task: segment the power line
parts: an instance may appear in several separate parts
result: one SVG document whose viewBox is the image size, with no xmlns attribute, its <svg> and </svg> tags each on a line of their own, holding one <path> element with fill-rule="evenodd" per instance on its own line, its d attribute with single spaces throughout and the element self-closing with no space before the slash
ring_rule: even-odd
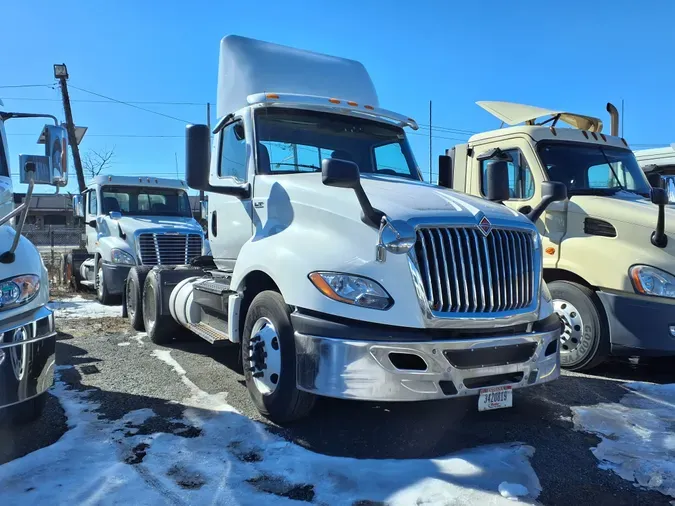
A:
<svg viewBox="0 0 675 506">
<path fill-rule="evenodd" d="M 198 106 L 203 107 L 206 103 L 192 102 L 183 102 L 161 101 L 129 101 L 123 104 L 125 105 L 129 104 L 156 105 L 170 105 L 193 106 Z M 4 100 L 29 101 L 61 102 L 60 99 L 41 98 L 23 97 L 4 97 Z M 74 99 L 70 102 L 89 103 L 100 103 L 112 105 L 116 103 L 109 100 L 79 99 Z"/>
<path fill-rule="evenodd" d="M 20 88 L 44 87 L 49 87 L 47 88 L 55 89 L 55 84 L 23 84 L 19 85 L 4 85 L 0 86 L 1 89 Z"/>
<path fill-rule="evenodd" d="M 186 137 L 183 135 L 166 135 L 132 134 L 87 134 L 86 137 L 101 137 L 124 138 L 179 138 L 183 139 Z M 34 133 L 9 133 L 8 136 L 34 136 Z"/>
<path fill-rule="evenodd" d="M 70 87 L 89 94 L 102 98 L 137 109 L 150 113 L 171 119 L 178 121 L 182 123 L 191 123 L 191 122 L 169 115 L 145 108 L 139 106 L 131 103 L 122 101 L 94 92 L 75 86 L 71 84 Z"/>
</svg>

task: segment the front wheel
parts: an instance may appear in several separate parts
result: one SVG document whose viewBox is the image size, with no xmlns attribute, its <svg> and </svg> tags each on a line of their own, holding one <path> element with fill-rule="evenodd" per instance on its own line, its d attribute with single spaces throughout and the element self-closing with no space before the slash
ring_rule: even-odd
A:
<svg viewBox="0 0 675 506">
<path fill-rule="evenodd" d="M 548 284 L 552 297 L 552 301 L 554 309 L 564 323 L 560 341 L 560 347 L 561 367 L 575 371 L 589 370 L 603 362 L 609 353 L 610 342 L 609 335 L 609 330 L 601 303 L 596 294 L 586 286 L 577 283 L 566 281 L 554 281 Z"/>
<path fill-rule="evenodd" d="M 289 316 L 290 312 L 281 295 L 273 291 L 264 291 L 254 298 L 247 312 L 242 339 L 242 361 L 247 387 L 251 397 L 259 412 L 276 423 L 289 422 L 306 416 L 312 409 L 316 399 L 314 395 L 298 390 L 296 383 L 296 357 L 294 333 Z"/>
<path fill-rule="evenodd" d="M 109 293 L 107 287 L 105 283 L 105 279 L 103 274 L 103 270 L 102 261 L 99 259 L 96 266 L 95 287 L 96 285 L 97 298 L 100 303 L 105 305 L 109 305 L 113 303 L 114 296 Z"/>
</svg>

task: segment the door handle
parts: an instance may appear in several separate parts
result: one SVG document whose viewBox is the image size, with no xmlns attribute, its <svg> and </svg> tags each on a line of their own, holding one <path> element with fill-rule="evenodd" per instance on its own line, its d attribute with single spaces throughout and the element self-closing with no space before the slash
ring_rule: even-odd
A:
<svg viewBox="0 0 675 506">
<path fill-rule="evenodd" d="M 217 211 L 214 210 L 211 214 L 211 233 L 213 237 L 217 237 Z"/>
</svg>

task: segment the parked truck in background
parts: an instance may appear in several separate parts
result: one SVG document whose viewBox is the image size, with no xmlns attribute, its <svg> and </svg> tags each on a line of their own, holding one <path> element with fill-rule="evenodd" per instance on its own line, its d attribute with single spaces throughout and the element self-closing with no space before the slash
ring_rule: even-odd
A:
<svg viewBox="0 0 675 506">
<path fill-rule="evenodd" d="M 670 204 L 675 204 L 675 144 L 670 144 L 672 145 L 659 148 L 655 148 L 633 151 L 638 163 L 645 173 L 652 186 L 657 187 L 663 187 L 667 192 Z"/>
<path fill-rule="evenodd" d="M 153 268 L 147 275 L 142 292 L 144 324 L 149 337 L 158 344 L 172 339 L 179 324 L 212 343 L 239 342 L 247 388 L 260 413 L 278 422 L 300 418 L 310 411 L 317 396 L 380 401 L 413 401 L 477 395 L 479 410 L 511 406 L 513 389 L 544 383 L 558 378 L 560 323 L 542 279 L 541 241 L 533 222 L 508 207 L 427 184 L 423 180 L 406 138 L 405 128 L 418 129 L 414 119 L 379 107 L 376 91 L 366 69 L 358 62 L 230 35 L 221 41 L 216 124 L 212 149 L 206 125 L 188 126 L 186 144 L 188 186 L 208 192 L 210 258 L 179 268 Z"/>
<path fill-rule="evenodd" d="M 544 265 L 543 276 L 550 289 L 555 309 L 565 324 L 560 344 L 562 366 L 575 370 L 591 369 L 610 355 L 641 356 L 675 355 L 675 213 L 666 206 L 667 198 L 662 190 L 652 188 L 624 139 L 618 136 L 618 112 L 610 103 L 607 108 L 612 118 L 612 135 L 602 134 L 602 123 L 598 118 L 562 111 L 502 102 L 478 102 L 480 106 L 501 120 L 508 127 L 473 135 L 468 142 L 450 149 L 439 161 L 440 185 L 485 198 L 487 165 L 490 158 L 508 161 L 509 194 L 506 206 L 534 218 L 543 237 Z M 542 214 L 534 211 L 548 197 L 545 186 L 551 182 L 565 183 L 569 198 L 549 205 Z M 574 128 L 561 128 L 558 122 L 565 122 Z"/>
<path fill-rule="evenodd" d="M 187 264 L 192 258 L 201 256 L 204 243 L 204 230 L 193 217 L 185 181 L 150 177 L 99 175 L 90 181 L 84 193 L 75 197 L 73 201 L 74 214 L 84 220 L 86 242 L 85 248 L 64 254 L 64 266 L 66 281 L 94 287 L 99 301 L 105 305 L 118 301 L 123 293 L 125 281 L 132 266 L 145 266 L 164 265 Z"/>
<path fill-rule="evenodd" d="M 53 314 L 47 305 L 49 298 L 49 280 L 47 270 L 36 247 L 21 234 L 35 184 L 46 184 L 59 187 L 67 185 L 67 135 L 54 116 L 29 113 L 4 112 L 0 100 L 0 416 L 19 423 L 38 418 L 44 407 L 48 388 L 53 384 L 56 337 Z M 19 160 L 19 170 L 20 182 L 29 185 L 24 204 L 14 207 L 13 185 L 5 123 L 16 118 L 51 118 L 55 125 L 46 125 L 41 136 L 45 145 L 45 155 L 20 155 Z"/>
</svg>

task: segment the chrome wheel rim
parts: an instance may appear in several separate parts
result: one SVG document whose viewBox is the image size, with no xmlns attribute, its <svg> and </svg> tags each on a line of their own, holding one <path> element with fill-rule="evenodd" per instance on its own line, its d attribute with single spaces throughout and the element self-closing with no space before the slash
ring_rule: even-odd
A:
<svg viewBox="0 0 675 506">
<path fill-rule="evenodd" d="M 100 300 L 101 299 L 103 298 L 103 272 L 101 267 L 100 266 L 97 272 L 96 281 L 97 294 Z"/>
<path fill-rule="evenodd" d="M 577 308 L 568 301 L 560 299 L 554 299 L 552 302 L 555 311 L 560 318 L 563 324 L 563 330 L 560 338 L 561 348 L 561 353 L 567 353 L 576 350 L 583 338 L 583 320 Z"/>
<path fill-rule="evenodd" d="M 253 382 L 257 390 L 264 395 L 271 395 L 276 389 L 280 380 L 281 364 L 280 339 L 277 330 L 271 321 L 268 318 L 264 317 L 257 320 L 252 328 L 248 351 L 248 369 L 251 373 Z"/>
<path fill-rule="evenodd" d="M 15 376 L 18 381 L 22 380 L 25 373 L 26 361 L 26 349 L 27 345 L 21 345 L 13 346 L 9 349 L 12 368 Z M 24 341 L 28 339 L 28 332 L 26 327 L 22 327 L 13 331 L 12 342 L 16 343 Z"/>
</svg>

